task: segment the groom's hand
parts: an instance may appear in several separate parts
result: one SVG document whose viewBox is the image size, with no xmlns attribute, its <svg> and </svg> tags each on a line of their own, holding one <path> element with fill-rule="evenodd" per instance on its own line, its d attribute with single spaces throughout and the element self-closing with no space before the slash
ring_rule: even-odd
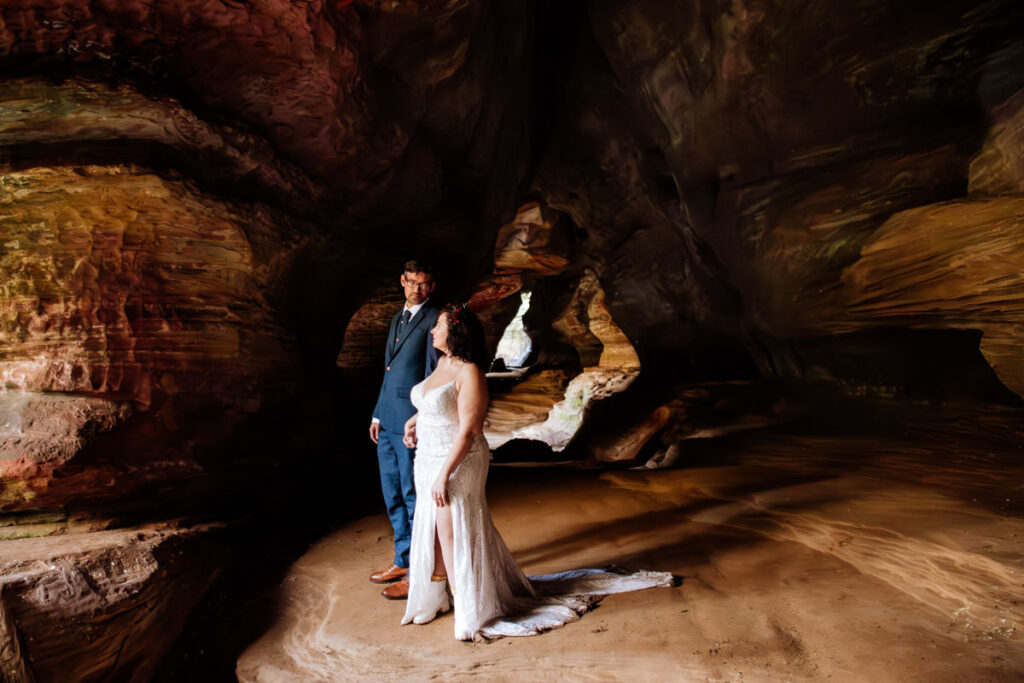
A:
<svg viewBox="0 0 1024 683">
<path fill-rule="evenodd" d="M 378 443 L 380 428 L 379 422 L 372 422 L 369 428 L 369 434 L 372 441 L 376 444 Z"/>
</svg>

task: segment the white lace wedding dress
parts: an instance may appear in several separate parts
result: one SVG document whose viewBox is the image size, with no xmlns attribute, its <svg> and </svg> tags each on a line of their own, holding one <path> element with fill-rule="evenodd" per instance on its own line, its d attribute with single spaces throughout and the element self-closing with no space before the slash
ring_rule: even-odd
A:
<svg viewBox="0 0 1024 683">
<path fill-rule="evenodd" d="M 604 595 L 673 584 L 671 573 L 641 571 L 626 575 L 598 569 L 586 569 L 526 578 L 491 521 L 485 491 L 490 455 L 486 440 L 480 435 L 448 483 L 453 529 L 454 568 L 449 578 L 454 589 L 455 637 L 464 640 L 533 635 L 576 620 Z M 454 381 L 424 392 L 424 381 L 412 388 L 411 399 L 419 414 L 416 427 L 418 440 L 414 469 L 417 498 L 413 524 L 409 579 L 410 591 L 403 623 L 427 623 L 451 607 L 445 582 L 433 582 L 436 507 L 428 494 L 450 452 L 459 425 Z"/>
</svg>

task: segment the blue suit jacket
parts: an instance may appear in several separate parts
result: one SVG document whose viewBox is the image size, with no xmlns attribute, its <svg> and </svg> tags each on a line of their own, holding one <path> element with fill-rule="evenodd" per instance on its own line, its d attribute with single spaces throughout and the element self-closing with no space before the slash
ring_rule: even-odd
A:
<svg viewBox="0 0 1024 683">
<path fill-rule="evenodd" d="M 402 433 L 406 421 L 416 412 L 410 400 L 410 389 L 432 373 L 438 363 L 439 353 L 433 346 L 431 332 L 441 310 L 426 302 L 398 337 L 396 333 L 403 308 L 393 318 L 390 325 L 385 357 L 385 373 L 373 417 L 379 420 L 382 429 L 395 433 Z"/>
</svg>

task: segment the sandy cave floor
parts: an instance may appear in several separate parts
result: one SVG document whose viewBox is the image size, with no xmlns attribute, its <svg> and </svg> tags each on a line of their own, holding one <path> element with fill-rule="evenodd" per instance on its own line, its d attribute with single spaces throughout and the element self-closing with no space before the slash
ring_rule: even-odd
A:
<svg viewBox="0 0 1024 683">
<path fill-rule="evenodd" d="M 982 424 L 974 436 L 938 431 L 887 436 L 750 435 L 693 445 L 680 469 L 649 472 L 493 467 L 489 492 L 495 522 L 527 574 L 606 565 L 669 570 L 683 579 L 680 586 L 611 596 L 577 622 L 537 637 L 468 644 L 454 640 L 451 614 L 424 626 L 399 625 L 405 602 L 386 602 L 366 576 L 390 561 L 390 530 L 384 515 L 362 518 L 325 537 L 293 565 L 280 585 L 278 619 L 238 660 L 240 681 L 349 680 L 674 680 L 1007 681 L 1024 679 L 1024 458 L 1019 453 L 1019 434 L 1003 424 L 992 438 Z"/>
</svg>

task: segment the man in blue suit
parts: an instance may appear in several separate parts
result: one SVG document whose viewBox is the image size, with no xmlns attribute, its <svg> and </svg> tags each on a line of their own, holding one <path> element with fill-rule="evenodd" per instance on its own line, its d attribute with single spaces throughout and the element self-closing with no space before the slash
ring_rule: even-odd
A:
<svg viewBox="0 0 1024 683">
<path fill-rule="evenodd" d="M 439 354 L 433 346 L 431 331 L 441 310 L 431 305 L 428 299 L 435 286 L 430 267 L 411 259 L 405 265 L 401 280 L 405 297 L 405 306 L 392 318 L 385 355 L 385 374 L 369 430 L 370 438 L 376 443 L 383 493 L 394 534 L 394 562 L 388 569 L 372 573 L 370 580 L 376 583 L 391 583 L 381 593 L 388 599 L 405 599 L 408 595 L 407 578 L 413 514 L 416 500 L 413 470 L 413 451 L 402 443 L 405 422 L 416 412 L 410 400 L 410 389 L 432 373 L 437 364 Z"/>
</svg>

